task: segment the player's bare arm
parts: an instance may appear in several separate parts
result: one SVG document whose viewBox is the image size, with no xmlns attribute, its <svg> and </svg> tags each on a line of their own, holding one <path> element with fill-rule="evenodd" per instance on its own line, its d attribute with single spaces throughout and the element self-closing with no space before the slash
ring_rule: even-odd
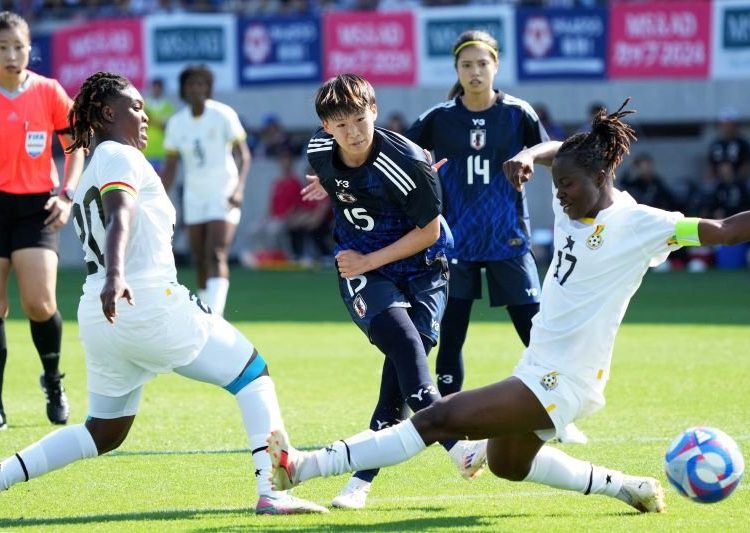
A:
<svg viewBox="0 0 750 533">
<path fill-rule="evenodd" d="M 162 182 L 166 191 L 169 191 L 175 180 L 178 161 L 180 157 L 178 152 L 169 152 L 166 156 L 161 176 Z"/>
<path fill-rule="evenodd" d="M 133 293 L 124 278 L 124 262 L 129 232 L 135 209 L 135 199 L 127 192 L 115 190 L 106 193 L 102 198 L 105 215 L 105 229 L 106 233 L 105 254 L 106 275 L 105 282 L 100 295 L 104 316 L 110 323 L 114 323 L 117 315 L 116 308 L 116 301 L 124 297 L 130 305 L 134 305 Z"/>
<path fill-rule="evenodd" d="M 516 190 L 521 191 L 524 184 L 530 180 L 534 172 L 534 163 L 539 163 L 547 166 L 551 166 L 553 160 L 562 143 L 558 141 L 547 141 L 525 149 L 503 163 L 503 170 L 506 177 L 509 180 Z"/>
<path fill-rule="evenodd" d="M 746 211 L 723 219 L 716 220 L 712 219 L 700 219 L 697 230 L 701 244 L 706 245 L 718 245 L 716 244 L 730 245 L 738 244 L 750 240 L 750 211 Z"/>
<path fill-rule="evenodd" d="M 238 168 L 238 181 L 237 186 L 228 200 L 229 204 L 234 207 L 241 207 L 243 203 L 245 187 L 251 164 L 252 159 L 250 151 L 244 139 L 239 139 L 233 144 L 232 151 L 233 156 Z"/>
<path fill-rule="evenodd" d="M 336 258 L 341 277 L 348 278 L 374 270 L 388 264 L 411 256 L 427 248 L 436 242 L 440 235 L 440 219 L 436 217 L 422 228 L 416 227 L 393 243 L 379 250 L 366 254 L 362 254 L 353 250 L 345 250 L 338 253 Z"/>
<path fill-rule="evenodd" d="M 317 201 L 326 198 L 328 194 L 320 183 L 319 177 L 313 174 L 309 174 L 305 176 L 309 183 L 301 189 L 301 196 L 303 201 Z"/>
<path fill-rule="evenodd" d="M 52 225 L 53 229 L 58 230 L 66 224 L 69 218 L 72 204 L 72 199 L 69 195 L 77 186 L 81 174 L 83 170 L 85 154 L 83 149 L 78 149 L 65 154 L 65 163 L 64 168 L 63 181 L 60 187 L 60 194 L 55 196 L 51 196 L 45 205 L 45 209 L 50 213 L 44 222 L 48 225 Z M 73 141 L 71 134 L 63 134 L 59 137 L 64 149 L 68 147 Z"/>
</svg>

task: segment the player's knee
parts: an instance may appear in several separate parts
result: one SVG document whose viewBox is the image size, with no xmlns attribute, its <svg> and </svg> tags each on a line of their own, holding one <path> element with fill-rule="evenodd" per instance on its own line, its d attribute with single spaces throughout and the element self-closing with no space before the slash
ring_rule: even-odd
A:
<svg viewBox="0 0 750 533">
<path fill-rule="evenodd" d="M 107 420 L 103 419 L 89 418 L 85 424 L 86 429 L 88 430 L 100 456 L 116 449 L 124 442 L 128 434 L 132 420 L 121 423 L 121 419 L 117 419 Z"/>
<path fill-rule="evenodd" d="M 529 465 L 521 461 L 515 461 L 508 457 L 488 455 L 488 467 L 493 474 L 498 477 L 506 480 L 516 482 L 525 480 L 529 472 Z"/>
<path fill-rule="evenodd" d="M 434 402 L 427 408 L 414 415 L 415 420 L 418 416 L 420 426 L 431 434 L 440 435 L 435 440 L 441 439 L 444 434 L 450 433 L 453 425 L 453 415 L 449 406 L 448 406 L 445 398 L 441 398 Z"/>
<path fill-rule="evenodd" d="M 228 250 L 222 246 L 218 245 L 210 247 L 207 251 L 207 258 L 208 263 L 213 265 L 224 264 L 228 261 Z"/>
<path fill-rule="evenodd" d="M 55 314 L 56 308 L 54 301 L 36 300 L 38 301 L 22 301 L 22 307 L 27 317 L 34 322 L 45 322 L 51 318 Z"/>
</svg>

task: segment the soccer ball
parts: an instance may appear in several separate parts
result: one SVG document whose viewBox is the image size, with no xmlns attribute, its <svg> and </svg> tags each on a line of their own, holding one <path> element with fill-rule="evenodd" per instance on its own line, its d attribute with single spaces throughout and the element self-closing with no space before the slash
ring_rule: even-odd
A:
<svg viewBox="0 0 750 533">
<path fill-rule="evenodd" d="M 665 469 L 668 480 L 681 494 L 698 503 L 712 503 L 717 502 L 729 496 L 739 484 L 744 472 L 744 459 L 735 441 L 725 433 L 717 429 L 708 427 L 695 427 L 687 430 L 674 439 L 665 456 Z"/>
</svg>

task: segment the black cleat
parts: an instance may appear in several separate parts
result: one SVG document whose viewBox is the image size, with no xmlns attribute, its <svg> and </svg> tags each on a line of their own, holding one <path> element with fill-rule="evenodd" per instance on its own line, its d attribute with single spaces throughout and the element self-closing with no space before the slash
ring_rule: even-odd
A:
<svg viewBox="0 0 750 533">
<path fill-rule="evenodd" d="M 4 410 L 0 407 L 0 431 L 7 429 L 7 420 L 5 416 Z"/>
<path fill-rule="evenodd" d="M 51 423 L 59 425 L 63 425 L 67 423 L 69 415 L 69 407 L 68 402 L 62 382 L 63 373 L 56 377 L 47 377 L 44 373 L 40 377 L 40 384 L 47 400 L 47 416 Z"/>
</svg>

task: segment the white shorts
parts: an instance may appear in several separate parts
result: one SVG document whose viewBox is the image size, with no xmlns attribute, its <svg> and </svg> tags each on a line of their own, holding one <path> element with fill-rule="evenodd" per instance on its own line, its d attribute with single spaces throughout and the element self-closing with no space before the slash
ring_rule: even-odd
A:
<svg viewBox="0 0 750 533">
<path fill-rule="evenodd" d="M 89 391 L 106 396 L 122 396 L 144 384 L 157 374 L 171 372 L 174 368 L 184 366 L 192 362 L 204 347 L 218 317 L 203 310 L 195 297 L 191 298 L 188 289 L 176 283 L 157 288 L 133 288 L 134 306 L 130 306 L 124 299 L 117 302 L 117 316 L 113 325 L 107 322 L 103 315 L 98 294 L 82 296 L 78 311 L 80 334 L 86 356 Z"/>
<path fill-rule="evenodd" d="M 232 385 L 238 383 L 237 388 L 242 388 L 265 370 L 265 362 L 260 355 L 256 355 L 254 366 L 248 364 L 255 352 L 254 346 L 235 328 L 224 319 L 217 317 L 206 343 L 197 356 L 187 365 L 174 368 L 174 372 L 186 377 L 220 386 L 233 393 Z M 112 419 L 136 415 L 139 407 L 143 386 L 141 385 L 122 395 L 105 395 L 89 390 L 89 417 L 102 419 Z M 89 389 L 93 378 L 89 372 Z"/>
<path fill-rule="evenodd" d="M 604 406 L 603 396 L 580 381 L 547 367 L 530 363 L 522 359 L 513 371 L 513 376 L 517 377 L 531 390 L 548 413 L 555 427 L 555 430 L 540 430 L 535 432 L 543 441 L 551 440 L 560 431 L 577 419 L 591 414 Z"/>
<path fill-rule="evenodd" d="M 183 220 L 186 225 L 192 225 L 206 223 L 210 221 L 223 220 L 235 225 L 239 224 L 241 216 L 241 211 L 238 207 L 233 207 L 229 204 L 227 196 L 220 189 L 221 195 L 204 195 L 206 196 L 185 193 L 183 199 Z"/>
</svg>

